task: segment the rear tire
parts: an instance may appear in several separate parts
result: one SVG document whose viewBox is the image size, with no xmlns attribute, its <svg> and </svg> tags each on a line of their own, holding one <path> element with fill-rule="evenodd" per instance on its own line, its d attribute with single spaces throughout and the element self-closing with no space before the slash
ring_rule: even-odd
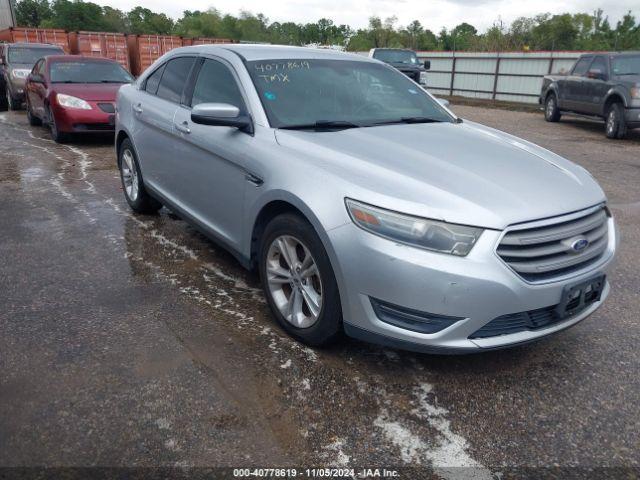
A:
<svg viewBox="0 0 640 480">
<path fill-rule="evenodd" d="M 138 162 L 137 156 L 132 144 L 129 139 L 125 139 L 120 147 L 118 157 L 118 164 L 122 185 L 126 200 L 135 213 L 148 214 L 156 213 L 163 205 L 152 197 L 149 194 L 145 188 Z"/>
<path fill-rule="evenodd" d="M 610 105 L 605 116 L 606 121 L 605 126 L 606 136 L 611 139 L 623 139 L 627 132 L 627 127 L 624 115 L 623 105 L 617 102 Z"/>
<path fill-rule="evenodd" d="M 285 213 L 274 218 L 267 225 L 260 241 L 259 254 L 259 266 L 261 281 L 270 309 L 280 325 L 289 335 L 310 346 L 321 346 L 330 344 L 342 335 L 342 315 L 339 292 L 334 273 L 323 245 L 312 225 L 301 216 L 291 213 Z"/>
<path fill-rule="evenodd" d="M 545 120 L 549 122 L 558 122 L 561 117 L 561 113 L 558 107 L 556 94 L 550 93 L 547 97 L 545 103 Z"/>
</svg>

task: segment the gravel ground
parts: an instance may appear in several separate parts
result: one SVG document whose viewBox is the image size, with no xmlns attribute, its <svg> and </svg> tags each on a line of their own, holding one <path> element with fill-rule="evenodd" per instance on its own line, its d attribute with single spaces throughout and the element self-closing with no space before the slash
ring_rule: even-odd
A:
<svg viewBox="0 0 640 480">
<path fill-rule="evenodd" d="M 131 214 L 122 195 L 111 143 L 97 138 L 60 146 L 50 141 L 44 129 L 28 127 L 23 111 L 0 115 L 0 467 L 168 467 L 194 473 L 188 467 L 302 466 L 384 467 L 401 469 L 401 478 L 496 478 L 509 473 L 539 477 L 550 474 L 604 478 L 638 474 L 640 466 L 639 374 L 640 250 L 640 131 L 623 141 L 606 140 L 602 124 L 569 118 L 557 124 L 545 123 L 541 114 L 453 105 L 452 109 L 467 120 L 477 121 L 533 141 L 588 168 L 605 189 L 623 237 L 617 264 L 611 275 L 612 293 L 604 307 L 578 326 L 539 343 L 508 350 L 463 357 L 428 356 L 381 348 L 349 340 L 327 350 L 311 350 L 287 338 L 271 320 L 255 274 L 244 271 L 233 258 L 166 210 L 150 217 Z"/>
</svg>

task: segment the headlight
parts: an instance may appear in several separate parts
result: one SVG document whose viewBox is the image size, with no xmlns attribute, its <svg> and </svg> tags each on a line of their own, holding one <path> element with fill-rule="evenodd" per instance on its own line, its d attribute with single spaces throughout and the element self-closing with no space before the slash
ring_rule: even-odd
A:
<svg viewBox="0 0 640 480">
<path fill-rule="evenodd" d="M 76 109 L 90 110 L 92 107 L 86 101 L 76 97 L 68 95 L 62 94 L 58 94 L 56 96 L 58 104 L 64 107 Z"/>
<path fill-rule="evenodd" d="M 466 256 L 470 251 L 482 233 L 483 229 L 421 218 L 386 210 L 352 200 L 346 199 L 347 208 L 352 219 L 356 225 L 374 234 L 402 243 L 433 251 L 461 256 Z"/>
<path fill-rule="evenodd" d="M 26 79 L 30 73 L 31 71 L 27 69 L 12 69 L 11 72 L 12 77 L 16 79 Z"/>
<path fill-rule="evenodd" d="M 640 99 L 640 87 L 634 87 L 630 89 L 631 93 L 631 97 L 636 99 Z"/>
</svg>

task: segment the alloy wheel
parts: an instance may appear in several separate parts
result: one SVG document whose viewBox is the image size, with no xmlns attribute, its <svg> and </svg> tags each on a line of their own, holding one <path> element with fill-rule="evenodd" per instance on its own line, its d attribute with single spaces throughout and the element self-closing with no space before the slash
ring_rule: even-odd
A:
<svg viewBox="0 0 640 480">
<path fill-rule="evenodd" d="M 613 135 L 614 133 L 615 128 L 616 124 L 616 114 L 615 109 L 612 108 L 609 113 L 607 119 L 607 132 L 609 135 Z"/>
<path fill-rule="evenodd" d="M 298 328 L 309 328 L 317 322 L 322 309 L 323 299 L 323 288 L 319 270 L 316 262 L 309 250 L 300 240 L 290 235 L 282 235 L 273 240 L 269 248 L 266 261 L 266 273 L 269 292 L 276 306 L 286 321 Z"/>
<path fill-rule="evenodd" d="M 555 101 L 553 97 L 554 96 L 550 96 L 547 102 L 546 112 L 547 118 L 552 118 L 555 110 Z"/>
<path fill-rule="evenodd" d="M 134 158 L 132 152 L 127 149 L 123 153 L 121 171 L 126 194 L 130 200 L 134 202 L 137 200 L 139 191 L 139 181 Z"/>
</svg>

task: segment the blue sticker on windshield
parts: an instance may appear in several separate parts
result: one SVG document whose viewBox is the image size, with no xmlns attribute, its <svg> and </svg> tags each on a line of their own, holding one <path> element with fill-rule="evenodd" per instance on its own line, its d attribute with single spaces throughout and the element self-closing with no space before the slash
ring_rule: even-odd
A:
<svg viewBox="0 0 640 480">
<path fill-rule="evenodd" d="M 265 98 L 268 100 L 272 101 L 276 99 L 276 94 L 268 91 L 264 93 Z"/>
<path fill-rule="evenodd" d="M 418 92 L 414 89 L 408 89 L 408 90 L 410 93 L 416 95 L 414 94 L 418 94 Z"/>
</svg>

